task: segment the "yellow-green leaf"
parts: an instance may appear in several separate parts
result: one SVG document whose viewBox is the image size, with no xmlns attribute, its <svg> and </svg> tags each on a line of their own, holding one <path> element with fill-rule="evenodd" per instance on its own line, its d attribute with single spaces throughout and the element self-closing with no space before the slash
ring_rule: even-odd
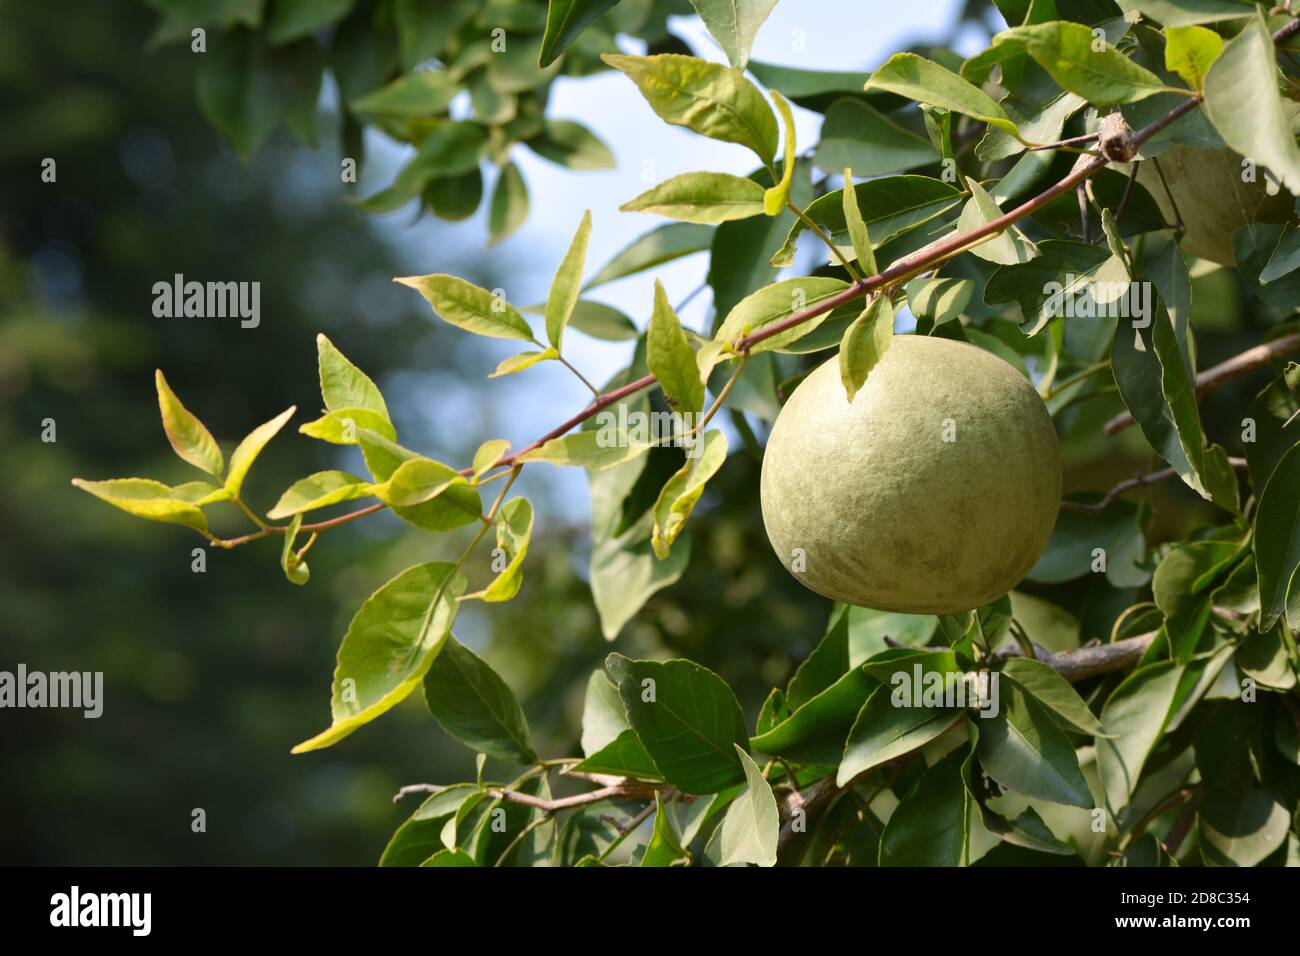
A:
<svg viewBox="0 0 1300 956">
<path fill-rule="evenodd" d="M 1038 255 L 1037 247 L 1023 235 L 1017 227 L 1013 225 L 971 247 L 970 252 L 980 258 L 1002 265 L 1013 265 L 1027 262 Z M 955 231 L 964 234 L 999 218 L 1003 214 L 995 200 L 972 178 L 967 183 L 972 195 L 963 208 Z"/>
<path fill-rule="evenodd" d="M 591 216 L 588 210 L 584 215 L 568 250 L 552 281 L 545 309 L 545 323 L 548 340 L 558 354 L 561 348 L 562 337 L 579 296 L 591 229 Z"/>
<path fill-rule="evenodd" d="M 391 440 L 396 440 L 396 432 L 387 416 L 368 408 L 360 407 L 344 407 L 327 412 L 315 421 L 303 424 L 299 428 L 300 433 L 317 439 L 336 444 L 356 444 L 357 440 L 356 436 L 358 428 L 366 428 L 382 434 Z"/>
<path fill-rule="evenodd" d="M 843 171 L 844 187 L 841 192 L 844 217 L 853 249 L 861 270 L 865 276 L 872 276 L 878 272 L 868 228 L 862 216 L 853 182 L 851 168 L 845 167 Z"/>
<path fill-rule="evenodd" d="M 653 311 L 647 334 L 646 359 L 649 371 L 656 376 L 670 405 L 679 412 L 692 414 L 700 412 L 704 397 L 704 388 L 693 350 L 668 299 L 662 284 L 656 280 Z"/>
<path fill-rule="evenodd" d="M 180 458 L 219 480 L 224 465 L 222 453 L 209 431 L 197 417 L 187 410 L 168 385 L 161 370 L 156 370 L 155 380 L 163 426 L 168 439 L 175 452 Z"/>
<path fill-rule="evenodd" d="M 622 205 L 619 210 L 651 212 L 684 222 L 708 225 L 764 214 L 764 188 L 751 179 L 715 172 L 693 172 L 675 176 Z"/>
<path fill-rule="evenodd" d="M 839 356 L 839 370 L 848 400 L 851 402 L 893 340 L 894 310 L 887 294 L 879 294 L 871 301 L 845 332 L 841 344 Z"/>
<path fill-rule="evenodd" d="M 327 410 L 350 408 L 363 408 L 370 409 L 386 421 L 390 420 L 386 404 L 378 388 L 370 378 L 340 352 L 325 335 L 317 334 L 319 372 L 322 398 Z"/>
<path fill-rule="evenodd" d="M 302 514 L 294 514 L 292 520 L 283 537 L 281 560 L 281 567 L 290 583 L 305 585 L 310 577 L 310 571 L 306 562 L 298 558 L 294 549 L 295 541 L 302 523 Z"/>
<path fill-rule="evenodd" d="M 967 115 L 1018 137 L 1018 128 L 999 104 L 978 88 L 940 65 L 912 53 L 897 53 L 874 72 L 865 85 L 867 90 L 876 89 L 895 93 L 909 99 Z"/>
<path fill-rule="evenodd" d="M 90 481 L 77 478 L 72 481 L 73 485 L 130 514 L 150 520 L 179 524 L 201 531 L 206 531 L 207 525 L 203 512 L 193 504 L 175 496 L 171 488 L 157 481 L 137 478 Z"/>
<path fill-rule="evenodd" d="M 667 558 L 673 543 L 681 533 L 707 482 L 725 462 L 728 449 L 727 439 L 722 432 L 715 429 L 707 432 L 687 450 L 687 461 L 664 485 L 653 508 L 654 522 L 652 537 L 652 545 L 656 555 L 661 560 Z"/>
<path fill-rule="evenodd" d="M 247 474 L 257 457 L 268 442 L 273 438 L 296 411 L 296 406 L 291 406 L 277 417 L 257 427 L 243 439 L 232 454 L 224 488 L 234 497 L 238 497 Z"/>
<path fill-rule="evenodd" d="M 522 315 L 502 297 L 455 276 L 439 274 L 422 276 L 398 277 L 394 281 L 415 289 L 429 302 L 438 316 L 450 324 L 479 335 L 528 341 L 533 341 L 531 330 Z"/>
<path fill-rule="evenodd" d="M 539 351 L 528 351 L 520 353 L 502 360 L 488 377 L 495 378 L 517 373 L 525 370 L 543 361 L 558 359 L 558 353 L 554 347 L 549 347 Z"/>
<path fill-rule="evenodd" d="M 646 452 L 652 447 L 648 441 L 634 440 L 611 424 L 606 424 L 594 429 L 575 433 L 552 439 L 540 447 L 524 454 L 517 460 L 521 462 L 544 462 L 560 466 L 586 467 L 594 471 L 600 471 L 633 459 Z"/>
<path fill-rule="evenodd" d="M 772 97 L 783 119 L 785 135 L 782 179 L 775 185 L 765 191 L 763 200 L 765 213 L 769 216 L 778 215 L 784 208 L 789 196 L 795 167 L 796 139 L 794 119 L 788 102 L 778 91 L 772 90 Z"/>
<path fill-rule="evenodd" d="M 487 473 L 506 453 L 510 447 L 510 441 L 503 439 L 492 439 L 481 444 L 474 456 L 472 464 L 473 470 L 473 478 L 477 480 Z"/>
<path fill-rule="evenodd" d="M 1167 27 L 1166 32 L 1165 65 L 1167 70 L 1179 74 L 1193 89 L 1202 90 L 1208 69 L 1222 52 L 1224 47 L 1224 40 L 1217 32 L 1201 26 L 1191 25 L 1180 27 Z"/>
<path fill-rule="evenodd" d="M 346 472 L 335 470 L 330 470 L 315 473 L 297 481 L 284 492 L 275 506 L 268 512 L 267 517 L 272 520 L 278 520 L 368 495 L 372 493 L 371 485 L 362 479 Z"/>
<path fill-rule="evenodd" d="M 1063 89 L 1080 95 L 1096 106 L 1134 102 L 1167 90 L 1166 86 L 1158 76 L 1136 63 L 1112 45 L 1103 41 L 1100 50 L 1095 47 L 1098 41 L 1093 29 L 1081 23 L 1062 21 L 1053 21 L 1019 27 L 999 33 L 994 39 L 996 45 L 1013 44 L 1021 46 Z"/>
<path fill-rule="evenodd" d="M 849 285 L 841 280 L 829 277 L 807 276 L 779 281 L 756 291 L 739 302 L 729 313 L 714 338 L 717 342 L 731 343 L 749 333 L 758 331 L 787 318 L 792 314 L 813 306 L 843 291 Z M 823 314 L 755 344 L 751 352 L 761 352 L 783 347 L 812 332 L 827 317 Z"/>
<path fill-rule="evenodd" d="M 201 508 L 206 505 L 230 500 L 230 494 L 223 488 L 206 481 L 193 481 L 174 486 L 170 489 L 173 497 Z"/>
<path fill-rule="evenodd" d="M 466 596 L 466 598 L 480 598 L 486 602 L 501 602 L 511 600 L 518 592 L 522 584 L 522 563 L 527 553 L 533 528 L 534 512 L 531 502 L 524 498 L 514 498 L 504 504 L 496 524 L 497 551 L 509 561 L 485 590 Z M 498 557 L 494 551 L 494 561 Z"/>
<path fill-rule="evenodd" d="M 327 730 L 293 748 L 295 754 L 328 747 L 392 708 L 418 687 L 449 635 L 466 579 L 451 563 L 426 563 L 407 569 L 370 596 L 354 617 L 340 646 L 331 695 L 332 724 Z"/>
<path fill-rule="evenodd" d="M 455 470 L 444 464 L 427 458 L 419 457 L 402 462 L 385 482 L 372 488 L 372 493 L 387 504 L 394 506 L 410 507 L 432 500 L 454 485 L 468 485 L 468 481 Z"/>
</svg>

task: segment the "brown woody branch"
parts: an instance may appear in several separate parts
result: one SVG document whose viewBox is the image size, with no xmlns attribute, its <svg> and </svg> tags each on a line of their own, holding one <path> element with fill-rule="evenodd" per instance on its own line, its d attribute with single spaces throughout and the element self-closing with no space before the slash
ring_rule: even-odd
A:
<svg viewBox="0 0 1300 956">
<path fill-rule="evenodd" d="M 1103 511 L 1120 495 L 1130 490 L 1155 484 L 1173 477 L 1178 473 L 1171 467 L 1120 482 L 1107 491 L 1100 501 L 1091 503 L 1063 500 L 1060 506 L 1061 510 L 1091 513 Z M 1235 469 L 1245 469 L 1249 463 L 1243 458 L 1229 458 L 1228 462 Z"/>
</svg>

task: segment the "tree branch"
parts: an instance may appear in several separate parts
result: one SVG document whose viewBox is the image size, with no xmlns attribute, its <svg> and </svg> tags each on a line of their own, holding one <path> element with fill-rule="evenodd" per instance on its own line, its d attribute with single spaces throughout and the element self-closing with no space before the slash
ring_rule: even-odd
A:
<svg viewBox="0 0 1300 956">
<path fill-rule="evenodd" d="M 1151 485 L 1175 476 L 1177 472 L 1172 468 L 1166 468 L 1155 472 L 1122 481 L 1107 491 L 1102 499 L 1094 503 L 1089 503 L 1063 500 L 1060 506 L 1061 510 L 1090 513 L 1102 512 L 1120 495 L 1130 490 Z M 1236 470 L 1246 469 L 1248 464 L 1245 458 L 1228 458 L 1229 464 Z"/>
</svg>

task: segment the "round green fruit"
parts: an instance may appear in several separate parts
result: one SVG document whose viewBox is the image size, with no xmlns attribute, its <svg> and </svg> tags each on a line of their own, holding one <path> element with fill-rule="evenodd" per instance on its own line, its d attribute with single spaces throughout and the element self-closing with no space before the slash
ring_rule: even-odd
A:
<svg viewBox="0 0 1300 956">
<path fill-rule="evenodd" d="M 973 345 L 941 338 L 903 335 L 895 337 L 851 404 L 847 399 L 835 357 L 814 370 L 791 395 L 774 424 L 761 465 L 761 505 L 768 537 L 779 558 L 801 583 L 821 595 L 859 606 L 894 612 L 949 613 L 977 608 L 1003 595 L 1021 580 L 1043 552 L 1057 519 L 1061 492 L 1061 470 L 1057 437 L 1046 407 L 1028 381 L 1008 363 Z"/>
<path fill-rule="evenodd" d="M 1255 182 L 1243 182 L 1243 159 L 1229 149 L 1203 150 L 1174 145 L 1158 155 L 1159 172 L 1154 161 L 1142 161 L 1137 180 L 1151 194 L 1168 223 L 1175 224 L 1180 213 L 1186 230 L 1179 244 L 1186 253 L 1227 266 L 1236 266 L 1233 235 L 1239 227 L 1253 223 L 1285 223 L 1294 217 L 1294 200 L 1285 189 L 1270 197 L 1266 191 L 1264 169 L 1255 170 Z"/>
</svg>

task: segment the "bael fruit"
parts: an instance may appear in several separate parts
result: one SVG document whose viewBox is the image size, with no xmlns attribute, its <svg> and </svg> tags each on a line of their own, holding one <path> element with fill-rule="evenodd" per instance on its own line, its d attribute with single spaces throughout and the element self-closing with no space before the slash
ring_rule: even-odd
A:
<svg viewBox="0 0 1300 956">
<path fill-rule="evenodd" d="M 905 335 L 895 337 L 851 404 L 847 399 L 835 357 L 818 367 L 795 390 L 777 418 L 765 451 L 761 479 L 761 505 L 769 539 L 780 559 L 801 583 L 819 594 L 855 605 L 894 612 L 947 613 L 977 608 L 1003 595 L 1022 579 L 1044 550 L 1057 518 L 1062 488 L 1057 436 L 1047 408 L 1027 380 L 1006 362 L 970 344 L 939 338 Z"/>
<path fill-rule="evenodd" d="M 1174 224 L 1180 212 L 1186 230 L 1179 244 L 1186 253 L 1227 266 L 1236 266 L 1233 235 L 1239 227 L 1253 223 L 1284 223 L 1294 218 L 1294 199 L 1283 189 L 1274 196 L 1268 196 L 1263 168 L 1255 170 L 1255 182 L 1243 182 L 1243 159 L 1229 149 L 1200 150 L 1174 145 L 1158 155 L 1159 172 L 1152 161 L 1143 161 L 1139 166 L 1138 181 L 1152 195 L 1168 223 Z"/>
</svg>

